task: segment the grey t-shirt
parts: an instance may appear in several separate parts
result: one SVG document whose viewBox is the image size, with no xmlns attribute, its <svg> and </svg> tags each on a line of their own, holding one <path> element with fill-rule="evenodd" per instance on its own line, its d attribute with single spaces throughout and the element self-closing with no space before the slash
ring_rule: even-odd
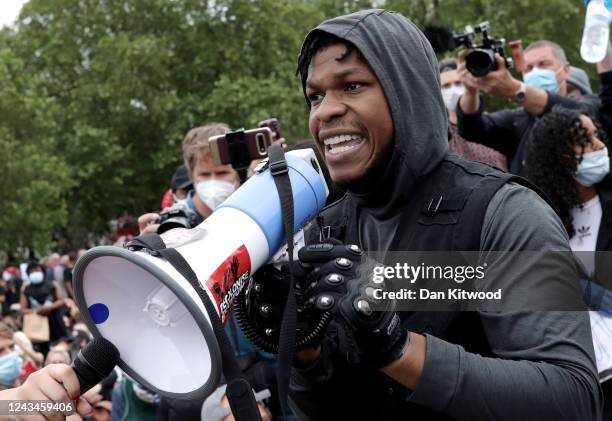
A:
<svg viewBox="0 0 612 421">
<path fill-rule="evenodd" d="M 427 334 L 427 348 L 424 368 L 416 389 L 408 394 L 408 402 L 432 408 L 427 420 L 483 420 L 511 421 L 522 420 L 554 421 L 599 420 L 602 400 L 596 372 L 588 312 L 547 312 L 478 313 L 487 342 L 496 358 L 478 355 L 442 338 Z M 550 250 L 569 251 L 567 235 L 555 213 L 536 193 L 522 186 L 510 183 L 502 187 L 489 203 L 481 231 L 481 250 Z M 402 411 L 385 406 L 382 402 L 362 403 L 356 400 L 342 402 L 342 388 L 352 387 L 336 375 L 331 356 L 323 353 L 321 359 L 310 368 L 303 370 L 294 369 L 292 381 L 293 400 L 301 419 L 321 419 L 319 409 L 326 408 L 325 414 L 329 414 L 329 407 L 341 405 L 346 408 L 363 405 L 380 405 L 380 419 L 393 419 L 387 411 Z M 535 252 L 533 258 L 521 260 L 521 266 L 526 271 L 543 264 Z M 546 294 L 546 284 L 534 288 L 531 300 L 537 300 L 539 294 Z M 512 282 L 519 284 L 521 279 L 499 279 L 502 285 Z"/>
</svg>

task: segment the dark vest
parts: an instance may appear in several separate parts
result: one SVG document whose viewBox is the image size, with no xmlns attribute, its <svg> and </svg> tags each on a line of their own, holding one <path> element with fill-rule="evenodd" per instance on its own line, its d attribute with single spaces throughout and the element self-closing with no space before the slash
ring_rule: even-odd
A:
<svg viewBox="0 0 612 421">
<path fill-rule="evenodd" d="M 612 249 L 612 190 L 611 181 L 597 186 L 598 193 L 600 198 L 602 209 L 602 215 L 596 243 L 595 264 L 595 281 L 608 290 L 612 290 L 612 261 L 611 257 Z"/>
<path fill-rule="evenodd" d="M 414 251 L 419 250 L 435 251 L 450 250 L 476 251 L 480 249 L 481 229 L 488 204 L 497 191 L 510 180 L 532 188 L 530 183 L 523 179 L 488 166 L 449 154 L 434 171 L 418 183 L 408 203 L 402 204 L 396 212 L 404 214 L 400 222 L 402 228 L 391 241 L 390 250 Z M 352 358 L 350 345 L 346 345 L 340 326 L 332 324 L 328 335 L 333 353 L 335 375 L 347 387 L 337 393 L 347 393 L 353 402 L 365 402 L 352 408 L 338 408 L 337 418 L 330 414 L 329 419 L 368 419 L 386 420 L 405 419 L 450 420 L 451 418 L 427 408 L 407 403 L 408 389 L 378 371 L 350 364 Z M 467 351 L 486 356 L 492 356 L 479 316 L 474 312 L 421 312 L 401 312 L 402 322 L 406 329 L 420 333 L 428 333 L 447 341 L 463 346 Z M 353 243 L 369 249 L 358 229 L 359 210 L 348 195 L 322 212 L 322 229 L 317 225 L 309 229 L 307 237 L 309 242 L 318 241 L 321 235 L 334 237 L 348 244 Z"/>
<path fill-rule="evenodd" d="M 390 250 L 451 250 L 476 251 L 480 249 L 481 228 L 488 204 L 496 192 L 505 184 L 511 181 L 524 185 L 534 190 L 548 201 L 539 190 L 524 179 L 477 162 L 465 160 L 449 153 L 435 170 L 419 182 L 407 202 L 398 206 L 397 213 L 402 215 L 401 219 L 402 229 L 391 241 Z M 321 236 L 336 238 L 345 243 L 359 244 L 366 250 L 370 250 L 367 240 L 363 241 L 358 229 L 359 210 L 348 194 L 343 198 L 325 208 L 317 224 L 310 228 L 307 234 L 307 242 L 318 242 Z"/>
</svg>

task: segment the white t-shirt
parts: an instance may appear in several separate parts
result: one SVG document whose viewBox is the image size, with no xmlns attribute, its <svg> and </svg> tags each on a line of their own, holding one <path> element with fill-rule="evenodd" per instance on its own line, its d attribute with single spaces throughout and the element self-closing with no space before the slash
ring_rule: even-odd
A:
<svg viewBox="0 0 612 421">
<path fill-rule="evenodd" d="M 570 246 L 584 266 L 589 274 L 593 274 L 595 267 L 595 256 L 596 244 L 602 216 L 602 209 L 600 200 L 598 194 L 595 197 L 583 204 L 570 210 L 571 217 L 575 232 L 574 236 L 570 239 Z"/>
<path fill-rule="evenodd" d="M 570 245 L 572 250 L 585 267 L 587 273 L 593 275 L 595 268 L 595 254 L 597 238 L 602 216 L 602 209 L 599 195 L 580 206 L 571 209 L 572 222 L 575 232 L 574 236 L 570 239 Z M 604 312 L 589 311 L 597 366 L 600 377 L 600 382 L 606 381 L 612 377 L 612 341 L 612 318 Z"/>
</svg>

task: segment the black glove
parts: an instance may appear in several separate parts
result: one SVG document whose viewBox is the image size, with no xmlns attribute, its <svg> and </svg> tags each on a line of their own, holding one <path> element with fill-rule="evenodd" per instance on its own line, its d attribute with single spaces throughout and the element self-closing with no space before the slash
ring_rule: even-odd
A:
<svg viewBox="0 0 612 421">
<path fill-rule="evenodd" d="M 289 289 L 290 277 L 288 263 L 279 269 L 271 265 L 266 265 L 261 268 L 253 275 L 253 279 L 246 291 L 240 294 L 237 301 L 236 312 L 240 325 L 248 338 L 263 351 L 277 354 L 281 323 Z M 296 351 L 311 347 L 316 347 L 322 340 L 328 324 L 331 319 L 331 313 L 316 307 L 312 301 L 305 301 L 303 294 L 303 286 L 313 268 L 307 267 L 295 261 L 293 267 L 297 309 Z"/>
<path fill-rule="evenodd" d="M 356 245 L 341 245 L 322 243 L 301 248 L 298 255 L 303 267 L 308 264 L 313 268 L 308 275 L 302 293 L 309 303 L 323 311 L 330 311 L 336 320 L 340 322 L 350 334 L 361 354 L 362 362 L 381 369 L 401 357 L 409 338 L 408 331 L 402 328 L 399 317 L 395 310 L 395 300 L 374 300 L 374 289 L 387 289 L 386 281 L 377 283 L 372 280 L 373 268 L 379 264 L 366 256 L 364 252 Z"/>
</svg>

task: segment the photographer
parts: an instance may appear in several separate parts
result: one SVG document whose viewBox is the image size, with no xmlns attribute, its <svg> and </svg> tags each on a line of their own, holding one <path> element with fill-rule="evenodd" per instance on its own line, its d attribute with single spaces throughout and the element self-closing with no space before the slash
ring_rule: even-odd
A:
<svg viewBox="0 0 612 421">
<path fill-rule="evenodd" d="M 191 129 L 187 134 L 183 142 L 183 158 L 188 175 L 195 189 L 195 195 L 193 190 L 188 193 L 185 202 L 188 208 L 195 211 L 202 221 L 211 214 L 215 207 L 225 200 L 240 184 L 238 173 L 229 165 L 216 165 L 213 161 L 208 139 L 213 136 L 224 134 L 229 128 L 226 124 L 214 123 L 208 125 Z M 138 218 L 140 234 L 157 233 L 160 224 L 153 222 L 159 219 L 160 215 L 156 213 L 147 213 Z"/>
<path fill-rule="evenodd" d="M 484 144 L 502 152 L 509 159 L 511 172 L 519 175 L 523 174 L 525 144 L 537 119 L 551 110 L 553 106 L 560 105 L 566 108 L 581 109 L 596 116 L 598 115 L 598 101 L 594 97 L 576 98 L 567 96 L 567 82 L 570 68 L 563 49 L 555 43 L 543 40 L 535 42 L 526 48 L 524 54 L 525 69 L 523 75 L 523 82 L 514 78 L 508 70 L 502 57 L 496 53 L 497 69 L 482 77 L 475 77 L 466 69 L 466 58 L 473 50 L 462 51 L 459 55 L 458 71 L 465 88 L 465 94 L 461 97 L 457 108 L 458 132 L 467 140 Z M 511 110 L 504 110 L 492 113 L 484 113 L 484 102 L 479 95 L 481 91 L 488 94 L 509 99 L 521 107 Z"/>
<path fill-rule="evenodd" d="M 188 192 L 184 202 L 189 208 L 195 211 L 200 218 L 200 222 L 211 215 L 215 208 L 231 195 L 240 185 L 240 178 L 238 172 L 230 165 L 216 165 L 213 161 L 209 138 L 218 135 L 225 134 L 230 128 L 224 124 L 216 123 L 192 129 L 187 133 L 182 146 L 184 164 L 194 189 Z M 241 368 L 245 372 L 253 372 L 255 377 L 275 372 L 273 366 L 270 362 L 272 355 L 259 353 L 247 339 L 237 324 L 232 313 L 225 326 L 225 330 Z M 157 420 L 172 420 L 193 419 L 200 416 L 202 402 L 191 401 L 162 397 L 158 408 L 157 415 Z M 139 225 L 141 234 L 156 233 L 160 227 L 159 223 L 150 224 L 150 221 L 155 221 L 159 218 L 159 214 L 152 213 L 139 216 Z M 277 401 L 272 398 L 274 409 L 278 406 Z M 285 139 L 279 138 L 274 141 L 283 143 Z M 274 389 L 274 385 L 270 385 L 269 389 Z M 184 179 L 181 185 L 186 186 Z"/>
</svg>

